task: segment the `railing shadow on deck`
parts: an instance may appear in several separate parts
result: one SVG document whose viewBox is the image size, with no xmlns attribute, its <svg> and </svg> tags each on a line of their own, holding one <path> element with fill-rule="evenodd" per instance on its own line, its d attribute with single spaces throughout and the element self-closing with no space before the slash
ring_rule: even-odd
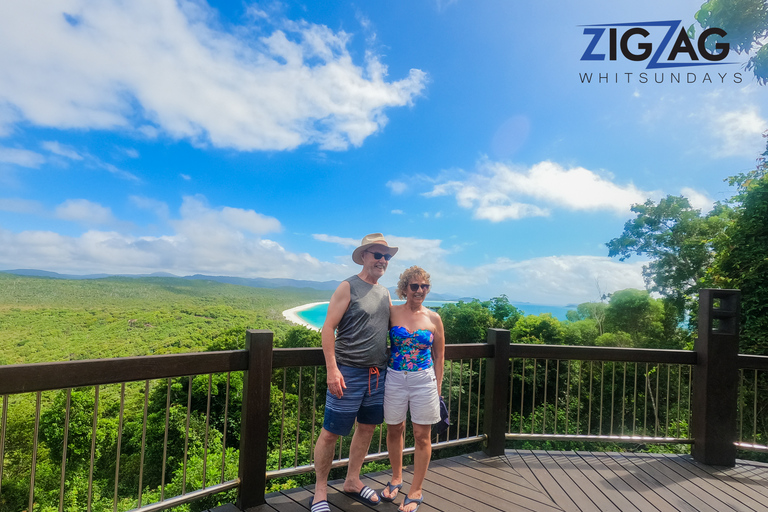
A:
<svg viewBox="0 0 768 512">
<path fill-rule="evenodd" d="M 105 422 L 109 405 L 99 406 L 99 396 L 119 399 L 118 432 L 109 449 L 112 461 L 107 468 L 113 510 L 156 511 L 203 500 L 220 493 L 237 491 L 236 504 L 242 511 L 264 502 L 268 482 L 313 471 L 312 452 L 320 424 L 325 391 L 324 358 L 320 348 L 274 349 L 271 331 L 247 331 L 245 350 L 9 366 L 0 367 L 0 394 L 3 398 L 0 437 L 0 505 L 4 500 L 4 476 L 8 415 L 15 399 L 27 396 L 33 401 L 26 510 L 40 510 L 35 484 L 39 455 L 42 403 L 56 401 L 46 394 L 57 393 L 64 405 L 58 452 L 61 459 L 58 510 L 65 510 L 65 493 L 72 484 L 67 471 L 74 441 L 72 390 L 92 389 L 93 405 L 88 454 L 87 509 L 91 510 L 92 494 L 107 494 L 103 477 L 97 485 L 95 473 L 106 471 L 96 456 L 100 424 Z M 452 427 L 446 435 L 434 439 L 435 450 L 481 441 L 486 454 L 502 455 L 507 441 L 596 442 L 644 444 L 655 443 L 691 444 L 694 458 L 711 465 L 734 465 L 736 449 L 767 452 L 768 417 L 757 407 L 765 393 L 768 357 L 738 355 L 738 291 L 702 289 L 698 339 L 693 351 L 510 344 L 510 331 L 490 329 L 486 344 L 447 345 L 443 392 L 451 413 Z M 142 421 L 131 427 L 141 446 L 122 447 L 127 383 Z M 387 453 L 382 449 L 385 427 L 381 426 L 366 460 L 386 459 Z M 333 467 L 346 465 L 343 438 Z M 147 427 L 154 421 L 161 426 L 162 439 L 153 438 Z M 227 464 L 238 434 L 239 462 Z M 150 458 L 161 465 L 144 484 Z M 202 475 L 194 490 L 188 473 L 201 471 Z M 166 407 L 156 411 L 150 403 L 150 395 Z M 133 497 L 126 496 L 126 478 L 135 488 Z M 181 436 L 169 444 L 169 431 Z M 193 451 L 201 461 L 193 465 Z"/>
</svg>

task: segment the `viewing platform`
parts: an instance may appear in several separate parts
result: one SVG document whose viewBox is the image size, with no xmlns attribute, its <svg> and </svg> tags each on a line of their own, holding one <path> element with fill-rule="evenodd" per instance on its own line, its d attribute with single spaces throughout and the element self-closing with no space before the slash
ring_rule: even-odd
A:
<svg viewBox="0 0 768 512">
<path fill-rule="evenodd" d="M 701 290 L 698 337 L 692 351 L 525 344 L 511 344 L 509 330 L 489 329 L 486 343 L 446 344 L 443 390 L 452 423 L 447 432 L 433 438 L 433 457 L 424 488 L 425 500 L 419 512 L 464 510 L 663 511 L 768 511 L 768 464 L 744 459 L 766 457 L 768 432 L 768 357 L 738 354 L 739 293 L 731 290 Z M 20 511 L 42 510 L 37 501 L 58 497 L 58 504 L 45 510 L 64 510 L 73 485 L 82 493 L 78 510 L 90 511 L 93 498 L 114 511 L 155 512 L 193 503 L 196 511 L 307 511 L 312 493 L 313 451 L 322 420 L 325 391 L 324 360 L 321 348 L 274 348 L 271 331 L 247 331 L 244 350 L 0 366 L 0 505 L 12 496 Z M 340 480 L 331 484 L 330 502 L 334 511 L 362 511 L 371 508 L 342 494 Z M 385 425 L 376 428 L 366 462 L 387 461 Z M 349 438 L 341 438 L 334 456 L 333 468 L 343 468 L 348 463 Z M 364 474 L 365 483 L 379 492 L 390 478 L 387 470 Z M 24 431 L 8 428 L 8 419 L 17 406 L 24 412 Z M 8 439 L 28 440 L 29 449 L 7 452 Z M 25 473 L 8 486 L 9 460 Z M 412 438 L 406 430 L 405 456 L 414 453 Z M 44 494 L 40 489 L 38 466 L 48 486 Z M 375 510 L 396 510 L 396 505 L 382 503 Z"/>
</svg>

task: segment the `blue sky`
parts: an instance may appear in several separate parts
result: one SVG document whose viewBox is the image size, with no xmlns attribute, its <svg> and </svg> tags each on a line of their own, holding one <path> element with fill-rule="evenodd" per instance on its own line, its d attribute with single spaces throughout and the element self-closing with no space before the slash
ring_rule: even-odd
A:
<svg viewBox="0 0 768 512">
<path fill-rule="evenodd" d="M 329 2 L 66 1 L 0 2 L 0 269 L 33 268 L 73 274 L 160 272 L 328 280 L 340 280 L 360 270 L 349 257 L 363 235 L 379 231 L 401 249 L 381 283 L 391 287 L 403 269 L 416 263 L 431 272 L 435 292 L 485 298 L 505 293 L 513 300 L 549 304 L 578 303 L 627 287 L 642 287 L 642 259 L 608 259 L 605 243 L 620 234 L 634 203 L 680 193 L 704 210 L 733 193 L 723 178 L 750 169 L 765 146 L 761 133 L 768 128 L 767 92 L 742 68 L 747 56 L 732 53 L 719 65 L 650 70 L 647 62 L 580 60 L 591 40 L 583 25 L 679 20 L 689 28 L 702 1 L 661 2 L 436 0 Z M 659 46 L 665 30 L 650 26 L 648 40 Z M 608 53 L 607 31 L 594 53 Z M 593 73 L 593 83 L 582 83 L 584 73 Z M 691 61 L 684 53 L 675 62 Z"/>
</svg>

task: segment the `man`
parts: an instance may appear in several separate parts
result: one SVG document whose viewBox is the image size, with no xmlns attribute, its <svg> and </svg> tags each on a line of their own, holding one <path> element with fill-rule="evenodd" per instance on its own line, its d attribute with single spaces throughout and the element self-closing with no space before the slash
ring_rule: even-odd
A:
<svg viewBox="0 0 768 512">
<path fill-rule="evenodd" d="M 327 500 L 327 481 L 334 455 L 335 446 L 339 437 L 348 435 L 357 419 L 357 426 L 351 442 L 347 474 L 343 487 L 344 492 L 352 497 L 369 505 L 379 505 L 380 497 L 360 480 L 360 471 L 375 429 L 383 420 L 383 402 L 387 360 L 387 338 L 391 300 L 387 289 L 377 283 L 386 271 L 389 260 L 399 249 L 389 246 L 381 233 L 374 233 L 364 237 L 352 255 L 353 262 L 363 266 L 360 273 L 342 282 L 332 295 L 322 330 L 322 345 L 327 368 L 327 391 L 324 423 L 315 448 L 316 486 L 310 512 L 331 512 Z"/>
</svg>

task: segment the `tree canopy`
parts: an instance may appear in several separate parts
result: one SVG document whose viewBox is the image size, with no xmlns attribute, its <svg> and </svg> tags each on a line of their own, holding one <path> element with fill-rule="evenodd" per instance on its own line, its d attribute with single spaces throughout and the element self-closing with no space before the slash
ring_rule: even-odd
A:
<svg viewBox="0 0 768 512">
<path fill-rule="evenodd" d="M 768 33 L 768 2 L 764 0 L 710 0 L 701 5 L 700 9 L 695 15 L 695 19 L 704 30 L 711 28 L 721 28 L 728 34 L 723 38 L 723 42 L 729 43 L 731 49 L 739 53 L 752 54 L 746 65 L 746 70 L 751 70 L 759 83 L 764 85 L 768 80 L 768 46 L 763 44 Z M 714 46 L 715 42 L 707 41 L 707 46 Z"/>
<path fill-rule="evenodd" d="M 757 169 L 730 177 L 726 181 L 737 186 L 736 193 L 728 200 L 717 204 L 709 213 L 703 214 L 683 197 L 668 196 L 657 203 L 650 200 L 631 208 L 638 215 L 626 223 L 622 234 L 608 242 L 609 255 L 623 260 L 633 255 L 641 255 L 651 259 L 643 270 L 648 290 L 659 293 L 666 301 L 664 305 L 667 309 L 674 308 L 680 321 L 686 308 L 693 319 L 696 314 L 698 289 L 706 287 L 737 288 L 742 291 L 741 350 L 747 353 L 768 353 L 768 223 L 768 170 L 768 148 L 758 159 Z M 674 327 L 668 324 L 663 328 L 667 332 Z"/>
</svg>

